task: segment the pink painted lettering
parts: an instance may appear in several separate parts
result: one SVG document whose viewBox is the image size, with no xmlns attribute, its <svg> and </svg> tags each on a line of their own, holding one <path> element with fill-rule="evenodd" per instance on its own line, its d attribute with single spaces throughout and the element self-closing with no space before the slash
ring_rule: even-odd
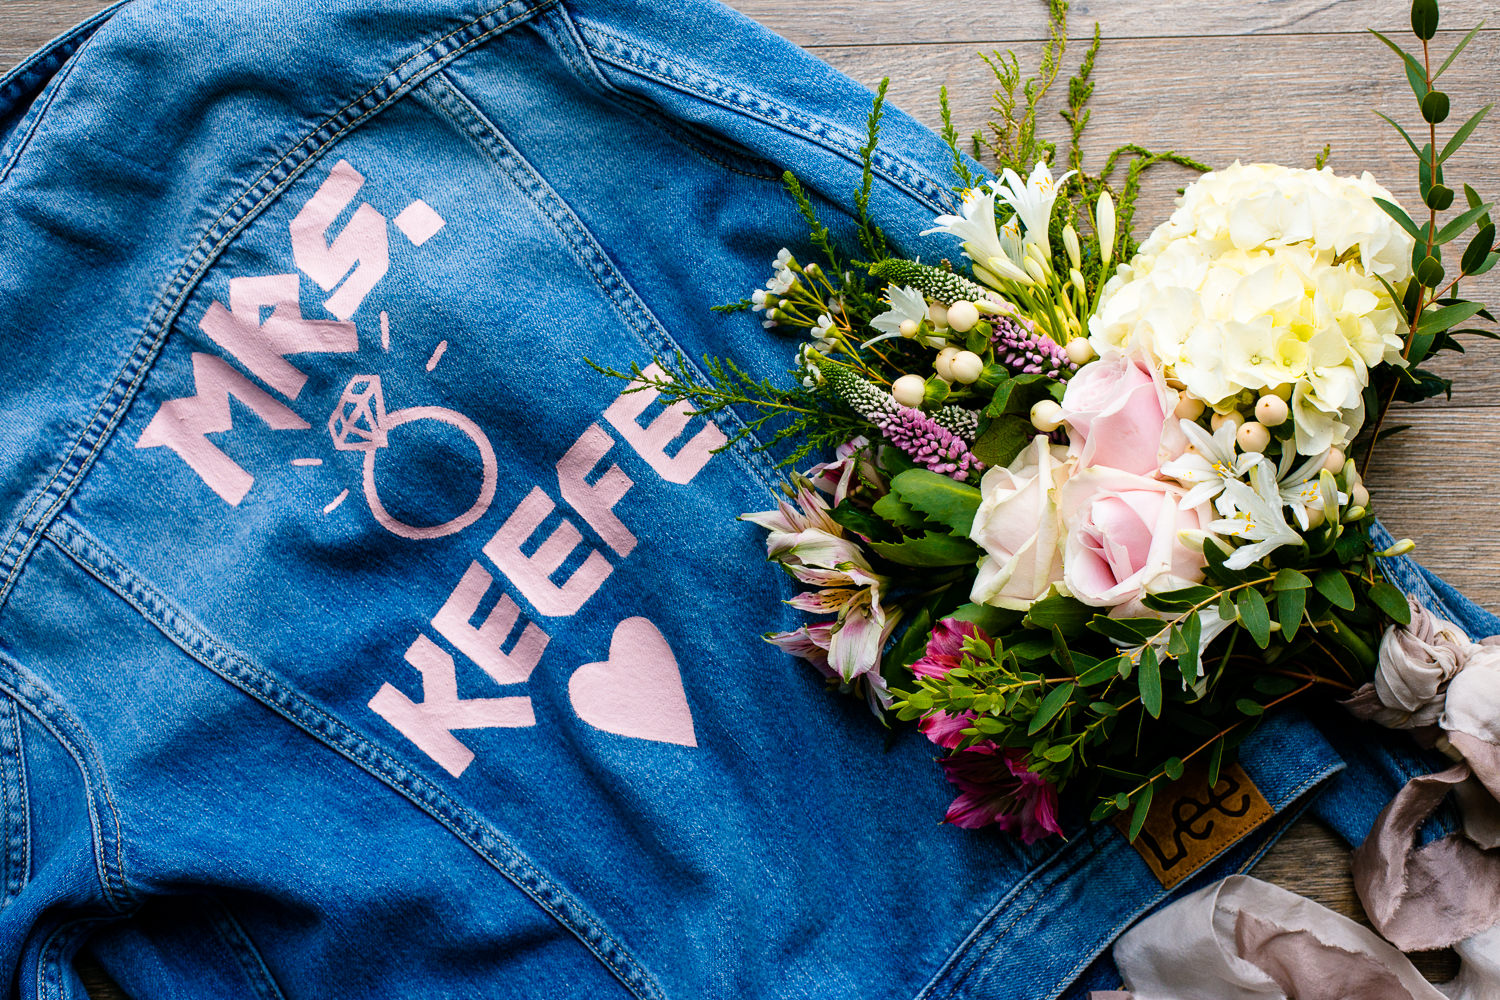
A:
<svg viewBox="0 0 1500 1000">
<path fill-rule="evenodd" d="M 231 367 L 226 361 L 211 354 L 193 352 L 192 356 L 195 395 L 163 402 L 136 442 L 136 448 L 165 446 L 175 451 L 219 496 L 232 505 L 238 505 L 250 488 L 255 478 L 209 440 L 207 434 L 230 431 L 234 422 L 228 398 L 235 397 L 274 430 L 307 430 L 310 424 Z"/>
<path fill-rule="evenodd" d="M 296 399 L 309 377 L 286 360 L 286 355 L 310 352 L 346 353 L 359 350 L 358 336 L 354 324 L 346 322 L 305 320 L 299 306 L 299 277 L 294 274 L 236 278 L 229 281 L 229 309 L 213 301 L 199 324 L 204 333 L 261 379 L 289 399 Z M 261 308 L 273 308 L 263 324 L 260 319 Z"/>
<path fill-rule="evenodd" d="M 612 509 L 633 485 L 632 481 L 617 464 L 611 464 L 592 486 L 586 479 L 615 442 L 598 424 L 592 424 L 558 462 L 556 467 L 560 494 L 620 557 L 629 556 L 637 543 L 635 535 L 625 526 Z"/>
<path fill-rule="evenodd" d="M 644 388 L 622 393 L 605 412 L 604 417 L 648 464 L 666 481 L 681 485 L 690 483 L 711 458 L 715 450 L 727 443 L 727 438 L 713 422 L 706 424 L 672 456 L 667 455 L 666 448 L 683 433 L 690 419 L 690 408 L 685 400 L 671 405 L 643 428 L 637 421 L 660 393 L 654 389 Z M 664 373 L 653 363 L 642 371 L 646 378 L 659 378 Z"/>
<path fill-rule="evenodd" d="M 367 295 L 387 272 L 389 265 L 388 226 L 384 216 L 367 203 L 360 205 L 347 225 L 331 243 L 327 240 L 327 230 L 354 198 L 364 183 L 364 177 L 345 160 L 339 160 L 332 169 L 328 177 L 289 225 L 294 258 L 298 268 L 327 292 L 349 277 L 324 304 L 330 313 L 343 321 L 352 317 Z"/>
<path fill-rule="evenodd" d="M 520 697 L 459 699 L 457 691 L 456 670 L 453 658 L 424 635 L 419 635 L 404 656 L 422 674 L 423 700 L 418 704 L 388 682 L 384 684 L 367 705 L 453 776 L 459 778 L 473 759 L 475 754 L 452 734 L 454 730 L 505 727 L 528 727 L 536 724 L 530 698 Z"/>
<path fill-rule="evenodd" d="M 492 576 L 476 562 L 471 564 L 455 589 L 432 621 L 433 627 L 456 648 L 481 668 L 500 685 L 526 683 L 539 661 L 550 639 L 537 625 L 528 622 L 508 654 L 502 648 L 520 616 L 519 609 L 509 596 L 503 594 L 477 628 L 472 620 L 492 582 Z"/>
<path fill-rule="evenodd" d="M 539 613 L 551 617 L 564 617 L 576 614 L 593 595 L 613 570 L 608 560 L 597 551 L 591 551 L 583 563 L 564 584 L 558 586 L 549 579 L 582 541 L 582 534 L 565 518 L 529 558 L 522 551 L 522 546 L 555 508 L 555 504 L 540 487 L 535 487 L 485 545 L 482 550 Z"/>
</svg>

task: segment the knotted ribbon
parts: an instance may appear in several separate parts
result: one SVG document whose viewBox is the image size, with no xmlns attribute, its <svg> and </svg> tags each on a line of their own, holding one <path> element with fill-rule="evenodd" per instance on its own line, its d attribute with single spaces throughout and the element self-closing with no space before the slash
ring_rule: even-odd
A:
<svg viewBox="0 0 1500 1000">
<path fill-rule="evenodd" d="M 1130 992 L 1093 992 L 1097 1000 L 1500 1000 L 1500 637 L 1471 643 L 1458 627 L 1414 603 L 1411 625 L 1389 629 L 1382 641 L 1376 682 L 1357 691 L 1346 705 L 1356 716 L 1410 731 L 1424 745 L 1435 746 L 1457 761 L 1450 769 L 1412 779 L 1385 808 L 1352 858 L 1356 889 L 1377 934 L 1312 901 L 1251 877 L 1232 875 L 1149 916 L 1116 942 L 1114 957 Z M 1460 976 L 1440 989 L 1427 982 L 1403 953 L 1452 946 L 1462 961 Z M 1463 830 L 1418 848 L 1413 845 L 1418 828 L 1450 791 L 1456 795 L 1465 820 Z"/>
</svg>

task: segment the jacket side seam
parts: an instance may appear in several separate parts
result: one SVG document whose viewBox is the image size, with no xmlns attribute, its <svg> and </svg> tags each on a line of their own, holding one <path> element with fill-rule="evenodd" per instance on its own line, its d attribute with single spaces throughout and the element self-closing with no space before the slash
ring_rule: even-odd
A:
<svg viewBox="0 0 1500 1000">
<path fill-rule="evenodd" d="M 568 246 L 570 251 L 645 348 L 657 356 L 677 356 L 701 380 L 703 375 L 625 279 L 598 242 L 566 202 L 493 122 L 469 99 L 446 73 L 438 73 L 423 85 L 416 97 L 450 122 L 463 135 L 469 139 L 534 202 Z M 723 410 L 707 416 L 719 424 L 734 443 L 730 448 L 743 469 L 756 481 L 774 491 L 777 477 L 754 434 L 733 411 Z"/>
<path fill-rule="evenodd" d="M 581 22 L 578 27 L 593 58 L 628 72 L 818 144 L 852 162 L 858 162 L 863 138 L 801 115 L 763 95 L 730 86 L 680 64 L 663 55 L 640 48 L 598 26 Z M 872 169 L 880 177 L 937 213 L 949 210 L 952 193 L 914 165 L 877 149 L 872 156 Z M 603 39 L 601 45 L 587 41 L 590 35 Z"/>
<path fill-rule="evenodd" d="M 0 164 L 0 187 L 4 186 L 48 113 L 52 104 L 76 65 L 76 60 L 69 59 L 61 68 L 57 75 L 46 87 L 39 105 L 27 111 L 19 124 L 20 131 L 16 137 L 14 149 Z M 79 43 L 81 48 L 86 47 L 92 35 Z"/>
<path fill-rule="evenodd" d="M 411 90 L 425 78 L 465 52 L 558 0 L 528 0 L 528 5 L 508 19 L 495 24 L 495 17 L 515 4 L 500 6 L 456 29 L 412 55 L 368 91 L 306 135 L 304 139 L 277 160 L 211 224 L 162 293 L 138 341 L 85 428 L 63 456 L 52 475 L 14 525 L 0 554 L 0 571 L 6 574 L 0 586 L 0 608 L 4 605 L 31 551 L 93 464 L 130 407 L 161 350 L 176 318 L 197 284 L 230 242 L 343 136 Z M 402 79 L 401 75 L 416 59 L 442 49 L 429 63 Z M 33 516 L 45 500 L 49 502 L 32 524 Z M 232 225 L 220 232 L 226 218 Z M 24 528 L 26 537 L 17 542 Z"/>
<path fill-rule="evenodd" d="M 29 880 L 29 837 L 30 825 L 26 786 L 26 771 L 18 708 L 11 699 L 0 699 L 0 787 L 3 791 L 4 861 L 5 879 L 0 894 L 0 908 L 16 898 Z"/>
<path fill-rule="evenodd" d="M 39 954 L 35 992 L 36 1000 L 65 1000 L 67 995 L 64 990 L 64 967 L 67 962 L 66 952 L 83 939 L 94 925 L 102 922 L 100 918 L 88 917 L 65 922 L 54 928 L 43 945 Z"/>
<path fill-rule="evenodd" d="M 120 813 L 97 752 L 83 728 L 34 675 L 8 654 L 0 652 L 0 692 L 10 696 L 56 740 L 77 766 L 84 784 L 84 798 L 89 817 L 97 874 L 107 903 L 115 912 L 124 912 L 133 905 L 134 899 L 126 878 L 123 851 L 123 834 Z M 109 823 L 105 822 L 100 813 L 108 813 Z"/>
<path fill-rule="evenodd" d="M 222 900 L 215 898 L 207 898 L 204 903 L 211 912 L 209 919 L 220 938 L 233 954 L 241 969 L 252 985 L 259 1000 L 286 1000 L 285 995 L 268 968 L 261 953 L 237 919 Z"/>
<path fill-rule="evenodd" d="M 597 919 L 569 894 L 557 886 L 503 834 L 447 795 L 429 779 L 416 772 L 276 676 L 225 645 L 120 560 L 84 528 L 65 516 L 52 521 L 46 537 L 80 568 L 127 603 L 189 657 L 381 782 L 438 822 L 518 888 L 573 935 L 639 1000 L 665 1000 L 661 991 L 629 951 L 605 931 Z"/>
</svg>

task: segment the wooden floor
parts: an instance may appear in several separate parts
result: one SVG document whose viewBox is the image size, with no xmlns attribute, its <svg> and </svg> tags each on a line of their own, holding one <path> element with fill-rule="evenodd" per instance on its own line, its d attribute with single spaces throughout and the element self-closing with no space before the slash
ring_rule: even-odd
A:
<svg viewBox="0 0 1500 1000">
<path fill-rule="evenodd" d="M 1218 166 L 1240 159 L 1309 166 L 1326 142 L 1332 146 L 1331 164 L 1342 173 L 1371 172 L 1409 206 L 1418 203 L 1411 153 L 1373 111 L 1410 122 L 1417 114 L 1398 62 L 1365 28 L 1410 35 L 1406 0 L 1075 0 L 1067 74 L 1077 62 L 1096 15 L 1104 18 L 1090 146 L 1097 153 L 1130 141 L 1179 150 Z M 889 75 L 892 101 L 930 126 L 938 123 L 936 89 L 948 86 L 958 123 L 976 127 L 986 117 L 990 75 L 976 53 L 1009 47 L 1033 63 L 1046 29 L 1044 0 L 729 0 L 732 5 L 870 86 Z M 1403 409 L 1399 417 L 1411 429 L 1388 442 L 1370 484 L 1378 512 L 1395 534 L 1416 539 L 1421 559 L 1488 608 L 1500 608 L 1500 532 L 1492 530 L 1500 486 L 1500 348 L 1484 341 L 1445 372 L 1456 380 L 1452 402 Z M 1346 851 L 1318 824 L 1305 820 L 1255 869 L 1257 874 L 1357 916 Z M 105 5 L 94 0 L 0 0 L 0 69 L 12 65 L 50 37 Z M 1453 102 L 1453 125 L 1500 94 L 1500 30 L 1485 29 L 1443 80 Z M 1500 120 L 1499 116 L 1480 129 L 1448 166 L 1449 179 L 1469 182 L 1487 198 L 1500 197 Z M 1443 53 L 1467 28 L 1496 12 L 1488 0 L 1443 0 L 1444 29 L 1433 44 Z M 1143 232 L 1166 215 L 1186 175 L 1161 172 L 1143 200 L 1138 216 Z M 1500 303 L 1499 270 L 1466 293 Z M 1428 962 L 1431 975 L 1452 973 L 1441 958 Z"/>
</svg>

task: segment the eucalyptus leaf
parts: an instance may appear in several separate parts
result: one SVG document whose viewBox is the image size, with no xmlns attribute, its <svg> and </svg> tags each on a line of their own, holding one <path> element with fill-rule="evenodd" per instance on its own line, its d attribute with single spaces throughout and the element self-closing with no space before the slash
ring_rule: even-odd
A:
<svg viewBox="0 0 1500 1000">
<path fill-rule="evenodd" d="M 1411 11 L 1411 21 L 1413 32 L 1417 37 L 1425 42 L 1431 39 L 1436 33 L 1439 22 L 1439 9 L 1437 0 L 1413 0 Z"/>
<path fill-rule="evenodd" d="M 1434 333 L 1446 330 L 1471 318 L 1483 309 L 1483 304 L 1476 302 L 1462 302 L 1445 306 L 1424 313 L 1418 323 L 1417 333 Z"/>
<path fill-rule="evenodd" d="M 1265 598 L 1257 589 L 1250 587 L 1240 591 L 1236 601 L 1241 621 L 1257 645 L 1263 650 L 1268 647 L 1271 632 L 1269 612 Z"/>
<path fill-rule="evenodd" d="M 1153 798 L 1154 786 L 1148 783 L 1135 799 L 1135 805 L 1127 837 L 1128 841 L 1133 843 L 1139 835 L 1147 819 Z"/>
<path fill-rule="evenodd" d="M 1493 203 L 1484 203 L 1478 206 L 1473 207 L 1446 223 L 1437 233 L 1436 240 L 1437 244 L 1445 244 L 1453 240 L 1493 207 Z"/>
<path fill-rule="evenodd" d="M 1461 258 L 1461 270 L 1466 274 L 1475 274 L 1493 250 L 1496 237 L 1496 227 L 1492 224 L 1488 224 L 1481 227 L 1469 244 Z"/>
<path fill-rule="evenodd" d="M 1442 62 L 1436 72 L 1432 73 L 1432 79 L 1436 80 L 1443 74 L 1457 57 L 1469 44 L 1484 26 L 1485 21 L 1481 20 L 1475 27 L 1471 29 Z"/>
<path fill-rule="evenodd" d="M 1373 603 L 1398 623 L 1404 625 L 1409 624 L 1411 620 L 1411 609 L 1406 597 L 1401 591 L 1386 581 L 1378 581 L 1369 588 L 1369 595 Z"/>
<path fill-rule="evenodd" d="M 1445 161 L 1458 150 L 1477 126 L 1495 106 L 1491 104 L 1486 106 L 1469 118 L 1454 134 L 1445 145 L 1439 157 L 1439 163 Z"/>
<path fill-rule="evenodd" d="M 1154 647 L 1148 645 L 1143 648 L 1140 656 L 1138 682 L 1142 705 L 1153 718 L 1160 718 L 1163 705 L 1163 695 L 1159 661 Z"/>
</svg>

